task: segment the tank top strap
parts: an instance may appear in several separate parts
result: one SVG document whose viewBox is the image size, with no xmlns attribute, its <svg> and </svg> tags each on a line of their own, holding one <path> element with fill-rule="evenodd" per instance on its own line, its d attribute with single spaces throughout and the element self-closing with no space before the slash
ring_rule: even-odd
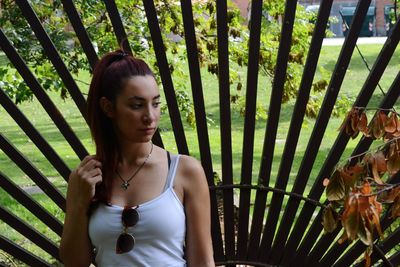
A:
<svg viewBox="0 0 400 267">
<path fill-rule="evenodd" d="M 167 180 L 165 186 L 164 191 L 173 186 L 174 179 L 176 174 L 177 167 L 179 162 L 180 155 L 171 154 L 167 153 L 170 155 L 170 163 L 168 172 L 167 176 Z"/>
</svg>

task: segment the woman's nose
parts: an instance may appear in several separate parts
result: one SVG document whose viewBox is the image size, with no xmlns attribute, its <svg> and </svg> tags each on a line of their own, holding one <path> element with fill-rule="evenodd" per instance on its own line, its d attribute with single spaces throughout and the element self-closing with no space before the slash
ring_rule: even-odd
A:
<svg viewBox="0 0 400 267">
<path fill-rule="evenodd" d="M 147 108 L 143 116 L 143 119 L 145 123 L 149 124 L 153 121 L 155 117 L 154 112 L 150 109 L 152 108 Z"/>
</svg>

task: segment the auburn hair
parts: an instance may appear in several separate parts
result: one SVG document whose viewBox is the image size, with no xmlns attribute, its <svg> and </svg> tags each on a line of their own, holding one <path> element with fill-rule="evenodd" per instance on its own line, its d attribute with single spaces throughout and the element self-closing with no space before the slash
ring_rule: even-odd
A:
<svg viewBox="0 0 400 267">
<path fill-rule="evenodd" d="M 112 180 L 117 167 L 119 154 L 118 145 L 117 140 L 112 121 L 109 117 L 105 115 L 100 106 L 100 98 L 105 97 L 114 104 L 117 96 L 123 89 L 127 80 L 134 76 L 143 76 L 150 75 L 154 77 L 153 73 L 147 64 L 142 60 L 134 57 L 126 53 L 121 49 L 105 54 L 97 63 L 94 69 L 87 100 L 87 112 L 89 125 L 92 137 L 95 143 L 96 151 L 96 157 L 102 164 L 102 173 L 103 181 L 96 186 L 96 192 L 93 200 L 93 204 L 101 202 L 108 203 L 110 199 Z"/>
</svg>

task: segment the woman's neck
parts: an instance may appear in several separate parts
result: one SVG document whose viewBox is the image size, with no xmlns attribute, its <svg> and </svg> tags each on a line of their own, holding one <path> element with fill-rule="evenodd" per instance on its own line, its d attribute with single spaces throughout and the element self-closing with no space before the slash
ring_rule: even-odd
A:
<svg viewBox="0 0 400 267">
<path fill-rule="evenodd" d="M 152 144 L 150 140 L 149 142 L 139 143 L 120 143 L 119 148 L 120 155 L 119 162 L 122 166 L 126 166 L 139 165 L 142 163 L 144 158 L 148 157 L 149 154 L 151 150 Z"/>
</svg>

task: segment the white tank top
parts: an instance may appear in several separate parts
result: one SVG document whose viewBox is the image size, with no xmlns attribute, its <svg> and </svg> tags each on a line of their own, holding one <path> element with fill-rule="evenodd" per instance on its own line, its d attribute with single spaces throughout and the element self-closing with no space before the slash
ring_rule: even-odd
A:
<svg viewBox="0 0 400 267">
<path fill-rule="evenodd" d="M 137 210 L 139 214 L 139 220 L 135 226 L 128 228 L 128 232 L 134 236 L 135 240 L 135 246 L 131 251 L 123 254 L 116 254 L 116 244 L 118 236 L 122 233 L 123 229 L 121 218 L 123 207 L 115 205 L 110 205 L 100 204 L 92 214 L 89 221 L 89 237 L 96 251 L 95 258 L 96 265 L 100 267 L 106 266 L 153 267 L 179 267 L 186 266 L 186 261 L 184 258 L 184 245 L 186 230 L 184 207 L 172 187 L 179 159 L 179 155 L 171 155 L 171 162 L 167 177 L 167 181 L 163 193 L 157 197 L 144 203 L 140 204 Z"/>
</svg>

